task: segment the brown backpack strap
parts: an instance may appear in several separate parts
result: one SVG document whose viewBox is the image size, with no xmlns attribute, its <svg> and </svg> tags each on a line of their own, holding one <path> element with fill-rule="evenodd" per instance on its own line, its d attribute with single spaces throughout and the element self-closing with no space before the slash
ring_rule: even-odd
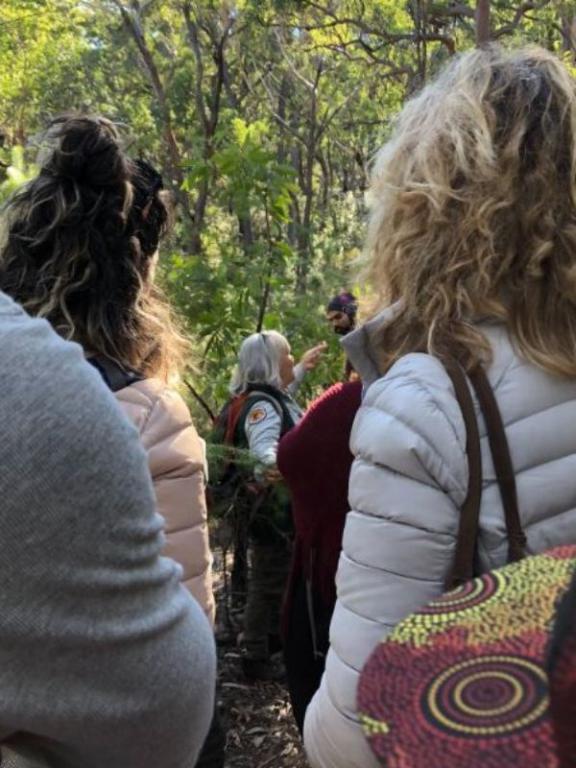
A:
<svg viewBox="0 0 576 768">
<path fill-rule="evenodd" d="M 521 524 L 518 506 L 515 475 L 502 418 L 491 386 L 483 369 L 478 365 L 469 375 L 478 399 L 485 421 L 489 443 L 504 510 L 508 541 L 508 562 L 520 561 L 525 555 L 526 543 L 526 537 Z"/>
<path fill-rule="evenodd" d="M 467 377 L 461 366 L 455 360 L 445 359 L 441 361 L 452 382 L 465 424 L 466 432 L 466 452 L 468 460 L 469 474 L 468 492 L 461 510 L 452 571 L 446 581 L 446 589 L 452 589 L 473 578 L 479 525 L 479 520 L 482 485 L 482 472 L 480 438 L 473 400 L 468 384 Z"/>
</svg>

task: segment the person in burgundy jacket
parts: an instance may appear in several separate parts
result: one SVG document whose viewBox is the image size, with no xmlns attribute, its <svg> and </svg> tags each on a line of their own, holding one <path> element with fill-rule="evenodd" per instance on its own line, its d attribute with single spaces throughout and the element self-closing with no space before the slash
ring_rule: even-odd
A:
<svg viewBox="0 0 576 768">
<path fill-rule="evenodd" d="M 278 451 L 278 467 L 290 489 L 295 530 L 292 564 L 283 617 L 284 653 L 288 684 L 294 714 L 298 727 L 302 730 L 306 707 L 320 684 L 329 643 L 329 626 L 336 599 L 335 579 L 345 519 L 348 511 L 348 479 L 353 458 L 348 446 L 353 421 L 361 400 L 362 386 L 360 381 L 335 384 L 314 401 L 301 421 L 281 439 Z"/>
</svg>

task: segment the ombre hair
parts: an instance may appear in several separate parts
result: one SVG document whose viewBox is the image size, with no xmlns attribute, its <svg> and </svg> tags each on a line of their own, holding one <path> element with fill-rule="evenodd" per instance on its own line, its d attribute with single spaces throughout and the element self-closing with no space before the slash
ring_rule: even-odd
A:
<svg viewBox="0 0 576 768">
<path fill-rule="evenodd" d="M 79 115 L 66 115 L 52 122 L 47 132 L 39 174 L 8 200 L 3 212 L 5 233 L 0 251 L 0 288 L 21 304 L 30 314 L 47 319 L 59 334 L 82 345 L 87 355 L 101 354 L 145 376 L 158 376 L 165 379 L 178 372 L 188 351 L 188 343 L 178 328 L 169 304 L 151 278 L 159 242 L 169 229 L 170 205 L 160 176 L 147 162 L 131 160 L 122 149 L 118 132 L 114 124 L 104 118 Z"/>
<path fill-rule="evenodd" d="M 576 84 L 562 63 L 552 54 L 536 47 L 507 52 L 494 46 L 460 55 L 439 77 L 406 105 L 397 120 L 391 139 L 377 155 L 369 193 L 371 212 L 367 245 L 367 274 L 379 296 L 379 307 L 397 303 L 393 321 L 379 331 L 378 346 L 384 370 L 409 351 L 425 351 L 434 355 L 454 354 L 468 367 L 491 358 L 490 346 L 477 323 L 482 320 L 505 321 L 519 355 L 552 373 L 576 377 Z"/>
<path fill-rule="evenodd" d="M 284 336 L 275 330 L 252 334 L 243 341 L 240 348 L 237 365 L 230 386 L 230 392 L 235 395 L 243 393 L 249 386 L 255 384 L 263 384 L 283 389 L 283 385 L 280 374 L 280 362 L 283 353 L 289 351 L 290 345 Z"/>
</svg>

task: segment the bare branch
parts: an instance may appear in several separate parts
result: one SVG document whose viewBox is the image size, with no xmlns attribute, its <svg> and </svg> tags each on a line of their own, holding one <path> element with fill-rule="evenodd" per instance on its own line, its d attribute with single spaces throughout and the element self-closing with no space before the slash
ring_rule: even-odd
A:
<svg viewBox="0 0 576 768">
<path fill-rule="evenodd" d="M 550 4 L 550 0 L 542 0 L 539 2 L 526 2 L 521 4 L 516 10 L 513 19 L 507 24 L 501 27 L 494 32 L 494 38 L 498 39 L 505 36 L 513 34 L 520 25 L 526 15 L 532 11 L 536 11 L 541 10 Z"/>
<path fill-rule="evenodd" d="M 390 33 L 380 27 L 375 27 L 368 24 L 361 18 L 347 17 L 349 16 L 340 17 L 332 10 L 323 6 L 314 0 L 302 0 L 304 5 L 319 11 L 325 16 L 329 17 L 331 21 L 318 24 L 300 25 L 300 28 L 308 31 L 319 30 L 340 26 L 349 26 L 357 28 L 365 35 L 384 40 L 391 44 L 405 41 L 418 42 L 438 42 L 447 47 L 450 53 L 454 55 L 456 47 L 454 41 L 450 36 L 435 32 L 410 32 Z"/>
<path fill-rule="evenodd" d="M 195 21 L 192 17 L 192 3 L 188 1 L 183 4 L 182 9 L 185 20 L 188 40 L 194 56 L 196 73 L 195 72 L 194 93 L 197 113 L 203 127 L 204 133 L 207 133 L 209 124 L 209 118 L 205 108 L 202 87 L 204 80 L 204 69 L 199 40 L 197 25 Z"/>
<path fill-rule="evenodd" d="M 333 121 L 335 118 L 347 105 L 358 93 L 362 84 L 358 84 L 346 97 L 341 103 L 330 112 L 326 116 L 319 126 L 318 131 L 318 137 L 322 136 L 325 131 Z"/>
<path fill-rule="evenodd" d="M 475 10 L 469 6 L 462 3 L 452 3 L 449 5 L 444 5 L 432 4 L 428 10 L 428 16 L 430 19 L 437 20 L 455 18 L 466 18 L 475 19 Z"/>
<path fill-rule="evenodd" d="M 165 89 L 153 55 L 147 43 L 138 13 L 130 10 L 119 0 L 112 0 L 113 4 L 119 10 L 125 28 L 134 41 L 140 55 L 147 76 L 158 104 L 161 116 L 164 139 L 168 150 L 169 172 L 178 187 L 178 196 L 184 207 L 188 213 L 188 207 L 179 191 L 183 181 L 181 154 L 176 139 L 172 124 L 171 116 Z"/>
<path fill-rule="evenodd" d="M 298 141 L 305 145 L 306 145 L 305 139 L 292 127 L 288 121 L 279 114 L 273 106 L 276 100 L 275 96 L 269 87 L 264 77 L 261 81 L 269 99 L 270 105 L 270 111 L 272 116 L 276 122 Z"/>
<path fill-rule="evenodd" d="M 282 43 L 279 33 L 276 31 L 275 35 L 279 50 L 281 53 L 283 58 L 287 64 L 294 77 L 301 81 L 306 86 L 308 90 L 314 91 L 314 84 L 300 73 L 295 66 L 292 60 L 288 55 Z"/>
</svg>

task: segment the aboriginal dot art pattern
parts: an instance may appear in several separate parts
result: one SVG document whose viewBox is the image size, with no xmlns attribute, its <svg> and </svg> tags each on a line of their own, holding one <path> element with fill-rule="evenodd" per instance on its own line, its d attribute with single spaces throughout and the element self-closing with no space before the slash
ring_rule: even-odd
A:
<svg viewBox="0 0 576 768">
<path fill-rule="evenodd" d="M 576 546 L 557 548 L 484 575 L 440 597 L 399 624 L 392 634 L 377 647 L 362 671 L 358 692 L 359 719 L 374 752 L 386 768 L 502 768 L 506 766 L 560 768 L 550 714 L 549 682 L 546 667 L 546 652 L 557 603 L 568 587 L 576 566 Z"/>
</svg>

